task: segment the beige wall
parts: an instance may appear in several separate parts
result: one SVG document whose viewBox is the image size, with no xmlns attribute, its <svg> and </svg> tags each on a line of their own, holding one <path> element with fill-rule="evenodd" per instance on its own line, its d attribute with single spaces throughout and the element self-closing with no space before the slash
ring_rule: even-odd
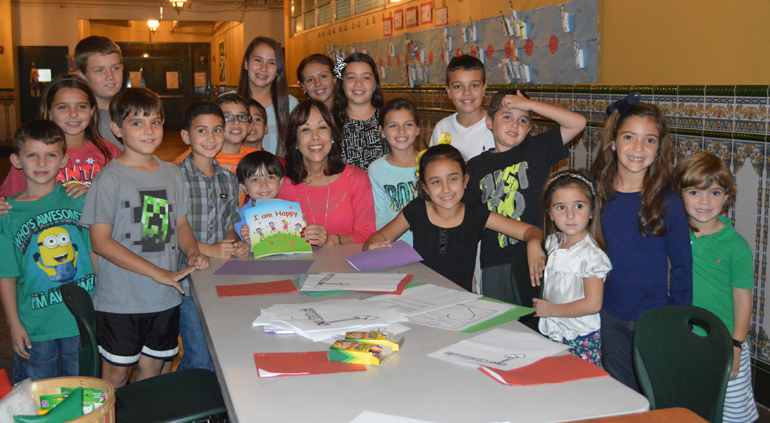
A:
<svg viewBox="0 0 770 423">
<path fill-rule="evenodd" d="M 598 84 L 624 85 L 629 84 L 747 84 L 770 84 L 770 48 L 766 45 L 770 37 L 770 0 L 721 1 L 717 0 L 599 0 L 599 19 L 600 47 Z M 392 15 L 393 10 L 421 4 L 425 0 L 413 0 L 341 21 L 290 38 L 288 20 L 288 1 L 284 10 L 284 23 L 286 28 L 288 73 L 293 75 L 300 60 L 309 54 L 323 52 L 324 44 L 342 45 L 382 37 L 382 18 Z M 442 2 L 446 2 L 450 24 L 491 17 L 508 8 L 509 0 L 433 0 L 434 7 L 440 7 Z M 524 10 L 563 3 L 555 0 L 513 0 L 514 8 Z M 333 27 L 335 34 L 330 34 Z"/>
<path fill-rule="evenodd" d="M 0 89 L 14 89 L 14 57 L 16 50 L 13 37 L 13 28 L 12 21 L 11 4 L 10 0 L 0 0 L 0 46 L 4 48 L 4 53 L 0 55 Z"/>
<path fill-rule="evenodd" d="M 243 35 L 244 25 L 234 22 L 229 22 L 215 32 L 211 39 L 211 54 L 213 59 L 211 65 L 211 77 L 212 85 L 222 85 L 237 86 L 240 73 L 240 67 L 244 50 L 244 42 L 250 42 L 251 39 L 245 40 Z M 222 40 L 225 44 L 225 81 L 220 80 L 220 71 L 221 67 L 220 58 L 220 43 Z"/>
</svg>

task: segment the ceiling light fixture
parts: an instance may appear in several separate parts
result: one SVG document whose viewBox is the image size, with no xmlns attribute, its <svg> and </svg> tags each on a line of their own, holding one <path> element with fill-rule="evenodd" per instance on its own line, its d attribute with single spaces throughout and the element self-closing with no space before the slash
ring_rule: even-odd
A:
<svg viewBox="0 0 770 423">
<path fill-rule="evenodd" d="M 170 2 L 173 8 L 179 13 L 180 13 L 184 6 L 186 2 L 186 0 L 170 0 Z"/>
</svg>

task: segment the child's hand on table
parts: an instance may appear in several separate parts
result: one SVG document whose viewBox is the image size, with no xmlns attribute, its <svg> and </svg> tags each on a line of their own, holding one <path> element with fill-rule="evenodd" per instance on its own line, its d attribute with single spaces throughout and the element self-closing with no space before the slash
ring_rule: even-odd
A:
<svg viewBox="0 0 770 423">
<path fill-rule="evenodd" d="M 208 258 L 204 255 L 200 253 L 195 253 L 188 257 L 188 266 L 193 268 L 197 270 L 207 270 L 210 266 L 210 262 Z M 227 257 L 228 259 L 231 257 Z"/>
<path fill-rule="evenodd" d="M 548 301 L 536 298 L 533 298 L 533 305 L 537 310 L 535 314 L 536 317 L 552 317 L 552 303 Z"/>
<path fill-rule="evenodd" d="M 237 248 L 241 243 L 232 239 L 225 239 L 213 245 L 214 249 L 212 250 L 216 253 L 211 258 L 224 259 L 229 259 L 234 255 Z"/>
<path fill-rule="evenodd" d="M 250 251 L 250 249 L 249 245 L 245 242 L 236 241 L 234 245 L 236 246 L 234 252 L 233 250 L 233 255 L 239 258 L 244 258 L 248 256 Z"/>
</svg>

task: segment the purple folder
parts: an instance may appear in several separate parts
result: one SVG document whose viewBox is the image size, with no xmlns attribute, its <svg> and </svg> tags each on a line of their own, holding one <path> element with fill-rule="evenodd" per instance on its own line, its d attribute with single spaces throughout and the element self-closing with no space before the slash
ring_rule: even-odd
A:
<svg viewBox="0 0 770 423">
<path fill-rule="evenodd" d="M 346 260 L 352 267 L 359 271 L 375 271 L 388 269 L 408 264 L 422 261 L 423 259 L 416 251 L 403 240 L 400 240 L 392 243 L 390 248 L 379 248 L 355 254 L 347 257 Z"/>
</svg>

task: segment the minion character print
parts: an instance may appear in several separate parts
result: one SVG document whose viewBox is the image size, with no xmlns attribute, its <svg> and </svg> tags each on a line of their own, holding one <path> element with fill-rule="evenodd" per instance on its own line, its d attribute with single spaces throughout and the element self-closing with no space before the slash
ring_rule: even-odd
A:
<svg viewBox="0 0 770 423">
<path fill-rule="evenodd" d="M 76 274 L 78 252 L 77 245 L 72 244 L 70 235 L 64 228 L 58 227 L 54 227 L 45 230 L 40 233 L 38 237 L 37 242 L 39 249 L 39 253 L 34 253 L 33 257 L 37 265 L 47 274 L 50 281 L 64 284 L 72 281 Z"/>
</svg>

